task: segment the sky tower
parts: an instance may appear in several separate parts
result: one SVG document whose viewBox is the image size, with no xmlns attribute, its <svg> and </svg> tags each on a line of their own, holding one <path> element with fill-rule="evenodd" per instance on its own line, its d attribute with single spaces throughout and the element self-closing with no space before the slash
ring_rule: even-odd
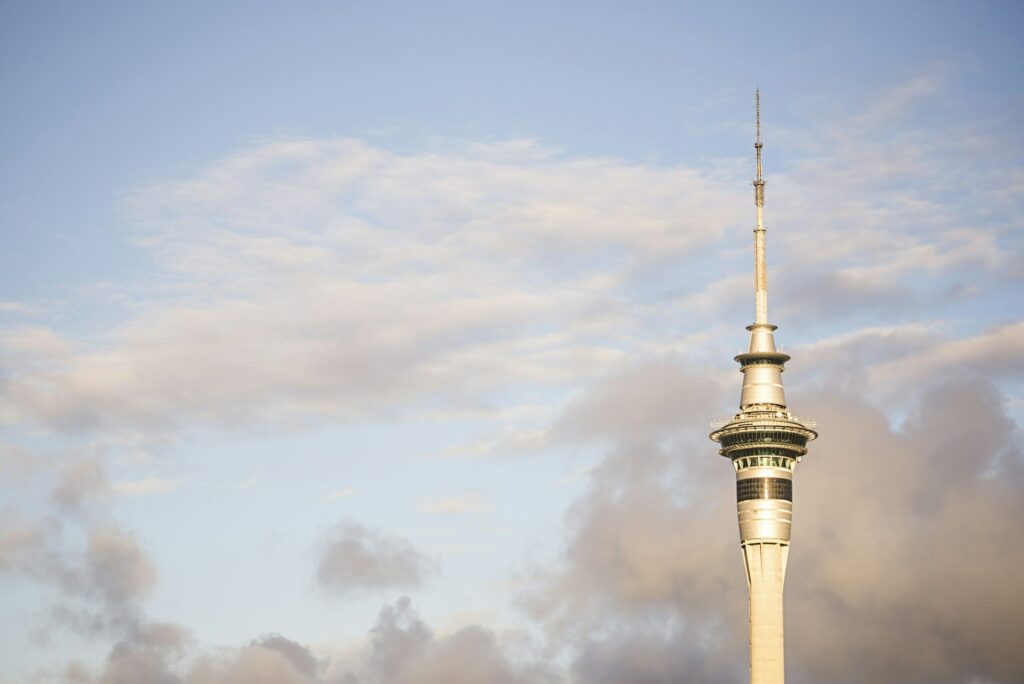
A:
<svg viewBox="0 0 1024 684">
<path fill-rule="evenodd" d="M 767 280 L 763 215 L 765 182 L 762 173 L 759 90 L 755 98 L 756 122 L 756 178 L 753 182 L 757 219 L 754 231 L 755 270 L 755 322 L 747 327 L 750 337 L 748 351 L 735 357 L 743 376 L 739 413 L 730 418 L 713 423 L 710 438 L 720 444 L 720 454 L 731 460 L 737 475 L 737 507 L 741 545 L 749 591 L 750 652 L 750 684 L 784 684 L 783 590 L 791 531 L 794 468 L 807 452 L 807 443 L 817 437 L 815 422 L 794 416 L 787 408 L 781 376 L 789 356 L 776 350 L 773 333 L 777 327 L 767 322 Z"/>
</svg>

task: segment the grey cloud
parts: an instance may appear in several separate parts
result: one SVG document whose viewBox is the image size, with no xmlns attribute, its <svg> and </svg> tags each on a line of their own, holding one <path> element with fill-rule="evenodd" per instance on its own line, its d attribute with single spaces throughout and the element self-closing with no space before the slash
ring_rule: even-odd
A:
<svg viewBox="0 0 1024 684">
<path fill-rule="evenodd" d="M 884 415 L 860 399 L 808 392 L 789 397 L 797 409 L 818 419 L 822 436 L 798 471 L 794 534 L 787 585 L 787 668 L 793 682 L 897 681 L 908 684 L 963 684 L 977 678 L 1008 684 L 1024 676 L 1016 635 L 1024 631 L 1024 590 L 1012 575 L 1024 560 L 1017 523 L 1024 515 L 1024 505 L 1017 493 L 1024 479 L 1019 427 L 1006 416 L 999 391 L 976 377 L 954 380 L 918 397 L 918 407 L 900 429 L 891 429 Z M 576 654 L 574 673 L 583 681 L 668 681 L 670 669 L 678 682 L 743 681 L 734 664 L 746 654 L 746 597 L 732 502 L 732 470 L 690 418 L 654 442 L 644 439 L 655 430 L 645 422 L 605 425 L 609 410 L 589 414 L 593 431 L 606 435 L 611 451 L 593 475 L 588 492 L 567 511 L 569 537 L 559 566 L 539 571 L 526 605 L 545 627 L 550 639 Z M 599 407 L 619 393 L 625 401 L 662 380 L 639 371 L 631 391 L 605 384 L 581 404 Z M 699 392 L 704 383 L 679 372 L 675 392 Z"/>
<path fill-rule="evenodd" d="M 266 647 L 261 645 L 254 645 L 243 649 L 239 653 L 219 658 L 215 657 L 202 657 L 193 666 L 185 680 L 185 684 L 313 684 L 315 680 L 299 669 L 289 657 L 279 649 Z"/>
<path fill-rule="evenodd" d="M 746 665 L 733 654 L 730 663 L 710 658 L 697 645 L 708 639 L 707 629 L 685 629 L 673 624 L 671 620 L 663 620 L 652 625 L 635 623 L 603 637 L 584 639 L 572 666 L 572 674 L 577 682 L 589 684 L 618 684 L 626 682 L 633 684 L 739 684 L 747 680 Z"/>
<path fill-rule="evenodd" d="M 109 494 L 109 488 L 101 461 L 96 458 L 79 460 L 66 467 L 61 473 L 52 494 L 52 498 L 65 512 L 74 511 L 81 511 Z"/>
<path fill-rule="evenodd" d="M 131 534 L 115 526 L 95 528 L 89 532 L 84 549 L 80 551 L 60 546 L 61 540 L 49 539 L 50 548 L 34 560 L 33 573 L 40 579 L 54 583 L 61 593 L 61 598 L 51 610 L 53 619 L 60 625 L 88 635 L 129 633 L 138 629 L 141 618 L 141 602 L 148 596 L 155 584 L 156 576 L 154 567 Z"/>
<path fill-rule="evenodd" d="M 315 677 L 320 665 L 318 659 L 304 646 L 279 635 L 266 635 L 252 642 L 250 646 L 276 651 L 286 657 L 294 668 L 307 677 Z"/>
<path fill-rule="evenodd" d="M 566 440 L 606 440 L 611 438 L 655 440 L 662 436 L 679 431 L 683 417 L 708 408 L 709 398 L 719 395 L 723 387 L 718 379 L 703 371 L 697 371 L 675 358 L 666 357 L 629 367 L 610 375 L 589 391 L 579 396 L 566 407 L 552 429 L 553 436 Z"/>
<path fill-rule="evenodd" d="M 306 647 L 279 636 L 261 637 L 243 648 L 199 657 L 191 667 L 173 666 L 178 652 L 127 640 L 112 652 L 102 674 L 112 684 L 123 665 L 154 673 L 147 683 L 219 684 L 248 681 L 281 684 L 414 684 L 489 682 L 516 684 L 637 682 L 643 684 L 738 682 L 745 681 L 746 594 L 736 537 L 731 470 L 691 419 L 670 430 L 671 416 L 609 422 L 615 396 L 640 400 L 649 384 L 653 403 L 669 402 L 691 411 L 719 394 L 699 373 L 658 363 L 613 377 L 568 408 L 562 440 L 590 439 L 583 427 L 589 420 L 610 449 L 583 496 L 566 512 L 568 536 L 564 553 L 551 569 L 537 570 L 524 604 L 544 634 L 543 644 L 523 650 L 478 625 L 439 638 L 417 614 L 408 598 L 383 608 L 365 649 L 344 661 L 318 661 Z M 890 427 L 884 414 L 859 399 L 805 391 L 794 403 L 818 419 L 822 436 L 798 471 L 794 539 L 787 585 L 787 665 L 793 684 L 822 681 L 844 684 L 874 681 L 910 684 L 1011 684 L 1024 676 L 1016 635 L 1024 629 L 1024 591 L 1014 572 L 1023 562 L 1016 527 L 1024 512 L 1018 492 L 1024 480 L 1019 427 L 1005 415 L 1002 396 L 988 382 L 958 379 L 919 398 L 918 407 L 898 430 Z M 331 533 L 343 544 L 380 550 L 379 535 L 349 524 Z M 376 561 L 340 573 L 356 583 L 379 581 Z M 114 572 L 128 588 L 115 596 L 139 596 L 147 584 L 131 572 Z M 569 672 L 552 665 L 560 653 L 570 658 Z M 130 557 L 135 554 L 117 551 L 102 556 Z"/>
<path fill-rule="evenodd" d="M 574 675 L 580 682 L 738 681 L 730 647 L 739 641 L 738 632 L 726 628 L 722 610 L 739 611 L 742 606 L 743 575 L 734 544 L 735 533 L 727 465 L 717 461 L 705 433 L 693 419 L 723 401 L 725 387 L 706 372 L 666 359 L 635 366 L 598 384 L 567 407 L 554 432 L 564 440 L 600 440 L 611 450 L 593 472 L 587 493 L 570 507 L 566 515 L 568 537 L 561 563 L 552 570 L 539 571 L 522 604 L 545 628 L 550 640 L 575 655 Z"/>
<path fill-rule="evenodd" d="M 50 610 L 52 621 L 56 624 L 87 635 L 111 634 L 120 635 L 137 629 L 140 621 L 140 603 L 151 591 L 155 582 L 155 570 L 147 557 L 130 534 L 115 526 L 98 527 L 89 532 L 82 548 L 76 548 L 74 542 L 66 540 L 59 526 L 23 521 L 12 515 L 0 529 L 0 571 L 15 572 L 56 588 L 58 596 Z"/>
<path fill-rule="evenodd" d="M 393 678 L 403 662 L 407 661 L 434 639 L 430 629 L 413 609 L 411 601 L 407 597 L 403 597 L 393 606 L 384 606 L 379 614 L 377 622 L 371 632 L 371 648 L 368 657 L 368 665 L 373 677 L 378 679 Z"/>
<path fill-rule="evenodd" d="M 140 599 L 149 593 L 155 582 L 155 570 L 136 542 L 133 536 L 116 528 L 94 530 L 89 536 L 87 552 L 87 571 L 88 582 L 108 604 L 115 605 L 127 604 Z"/>
<path fill-rule="evenodd" d="M 674 439 L 663 445 L 640 441 L 619 445 L 593 474 L 590 491 L 567 512 L 569 536 L 562 561 L 553 571 L 541 571 L 523 604 L 546 628 L 550 638 L 578 656 L 576 670 L 587 675 L 583 681 L 614 681 L 616 672 L 632 671 L 642 680 L 659 681 L 653 674 L 670 663 L 702 663 L 699 670 L 676 671 L 676 678 L 707 673 L 694 681 L 731 681 L 731 664 L 743 642 L 737 629 L 729 629 L 725 615 L 741 616 L 745 586 L 734 539 L 736 533 L 727 464 L 714 462 L 714 452 L 695 439 Z M 647 663 L 641 656 L 645 650 L 658 656 Z M 613 636 L 594 638 L 609 629 Z M 662 652 L 670 642 L 675 653 Z"/>
<path fill-rule="evenodd" d="M 46 527 L 36 522 L 27 520 L 10 509 L 4 509 L 0 514 L 0 572 L 30 572 L 41 547 L 45 542 L 48 532 Z"/>
<path fill-rule="evenodd" d="M 344 684 L 475 684 L 482 682 L 497 684 L 545 684 L 557 681 L 550 669 L 535 662 L 519 662 L 511 658 L 493 632 L 477 626 L 469 627 L 439 639 L 414 611 L 408 598 L 402 598 L 393 606 L 384 606 L 371 633 L 371 642 L 362 664 L 348 670 L 341 679 Z"/>
<path fill-rule="evenodd" d="M 559 681 L 550 668 L 537 664 L 535 657 L 512 657 L 512 648 L 491 631 L 477 626 L 466 627 L 449 636 L 438 637 L 413 609 L 410 599 L 402 597 L 393 605 L 384 605 L 365 647 L 345 660 L 317 659 L 307 647 L 279 635 L 268 635 L 252 641 L 248 646 L 198 654 L 189 664 L 189 635 L 173 625 L 151 625 L 116 644 L 95 676 L 79 664 L 68 668 L 63 681 L 76 684 L 275 684 L 487 684 L 554 684 Z"/>
<path fill-rule="evenodd" d="M 98 673 L 92 674 L 79 663 L 68 667 L 62 680 L 70 684 L 333 684 L 317 676 L 319 664 L 306 647 L 277 635 L 265 636 L 240 649 L 225 649 L 215 654 L 203 653 L 196 655 L 191 652 L 191 639 L 187 632 L 172 624 L 150 623 L 141 625 L 131 635 L 115 644 Z"/>
<path fill-rule="evenodd" d="M 832 681 L 962 682 L 977 674 L 1004 683 L 1024 677 L 1024 661 L 1012 635 L 1024 630 L 1024 592 L 1012 578 L 1014 567 L 1024 561 L 1019 545 L 1005 542 L 1020 537 L 1015 521 L 1024 513 L 1024 504 L 1016 494 L 1023 480 L 1019 428 L 1005 415 L 999 393 L 978 379 L 951 381 L 922 397 L 918 409 L 899 432 L 889 431 L 882 416 L 854 402 L 820 398 L 816 408 L 822 429 L 816 465 L 807 466 L 799 484 L 801 510 L 814 511 L 798 524 L 791 562 L 790 624 L 793 643 L 807 644 L 796 666 L 809 680 L 824 677 Z"/>
<path fill-rule="evenodd" d="M 977 375 L 1001 384 L 1016 381 L 1024 372 L 1024 323 L 1012 323 L 991 328 L 970 336 L 953 338 L 943 333 L 941 324 L 928 322 L 908 322 L 894 327 L 862 329 L 800 347 L 795 356 L 801 370 L 813 371 L 800 378 L 803 383 L 816 379 L 842 391 L 868 395 L 885 404 L 905 404 L 918 398 L 906 388 L 911 387 L 927 390 L 955 375 Z"/>
<path fill-rule="evenodd" d="M 135 648 L 119 645 L 109 655 L 100 676 L 94 680 L 96 684 L 180 684 L 181 679 L 168 669 L 168 665 L 162 653 L 143 648 Z"/>
<path fill-rule="evenodd" d="M 14 443 L 6 443 L 0 442 L 0 475 L 6 483 L 18 483 L 26 481 L 44 467 L 44 461 L 31 450 Z"/>
<path fill-rule="evenodd" d="M 78 663 L 66 668 L 63 680 L 69 684 L 336 684 L 318 677 L 319 664 L 306 647 L 277 635 L 267 635 L 240 649 L 225 649 L 215 654 L 191 652 L 192 643 L 190 635 L 179 626 L 163 623 L 147 623 L 141 625 L 129 636 L 115 644 L 98 672 L 94 674 Z"/>
<path fill-rule="evenodd" d="M 375 531 L 355 523 L 347 522 L 338 525 L 330 531 L 320 545 L 315 579 L 321 588 L 331 593 L 340 594 L 355 590 L 418 586 L 425 576 L 434 569 L 434 563 L 416 549 L 404 538 Z"/>
<path fill-rule="evenodd" d="M 93 674 L 79 664 L 68 667 L 63 680 L 69 684 L 337 684 L 318 677 L 316 669 L 318 665 L 314 658 L 310 669 L 311 654 L 305 647 L 278 636 L 260 639 L 241 649 L 226 649 L 216 654 L 199 654 L 188 664 L 188 643 L 182 631 L 176 641 L 156 641 L 143 634 L 118 642 L 111 650 L 98 673 Z M 164 624 L 163 631 L 179 629 Z"/>
<path fill-rule="evenodd" d="M 902 312 L 920 307 L 922 301 L 909 286 L 893 278 L 878 278 L 869 273 L 859 273 L 853 270 L 816 270 L 812 266 L 793 273 L 793 277 L 781 279 L 781 287 L 772 288 L 778 293 L 776 301 L 793 303 L 780 307 L 780 319 L 793 320 L 796 326 L 807 320 L 840 315 L 849 316 L 851 311 L 871 311 L 873 317 Z"/>
<path fill-rule="evenodd" d="M 97 458 L 87 458 L 56 466 L 57 476 L 49 497 L 53 512 L 29 520 L 10 510 L 0 517 L 0 571 L 29 578 L 51 589 L 54 596 L 48 609 L 49 621 L 39 627 L 39 636 L 45 638 L 50 630 L 56 627 L 67 629 L 87 637 L 111 637 L 149 645 L 166 639 L 168 630 L 144 618 L 141 606 L 155 586 L 156 570 L 132 533 L 98 515 L 98 506 L 109 491 L 102 466 Z M 137 657 L 151 660 L 148 652 Z"/>
<path fill-rule="evenodd" d="M 174 671 L 176 664 L 186 652 L 191 640 L 189 633 L 177 625 L 166 623 L 146 623 L 137 625 L 128 636 L 114 645 L 97 674 L 93 675 L 82 664 L 74 664 L 65 669 L 62 681 L 68 684 L 182 684 L 182 679 Z"/>
<path fill-rule="evenodd" d="M 888 377 L 893 384 L 919 384 L 930 376 L 935 377 L 953 371 L 973 371 L 993 379 L 1016 379 L 1024 374 L 1024 321 L 990 328 L 974 336 L 957 339 L 942 339 L 907 358 L 881 365 L 874 373 L 882 378 Z"/>
</svg>

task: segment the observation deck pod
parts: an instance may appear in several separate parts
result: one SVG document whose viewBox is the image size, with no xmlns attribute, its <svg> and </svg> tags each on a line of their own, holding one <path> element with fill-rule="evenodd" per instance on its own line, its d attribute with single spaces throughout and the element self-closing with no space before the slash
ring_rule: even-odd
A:
<svg viewBox="0 0 1024 684">
<path fill-rule="evenodd" d="M 730 459 L 739 467 L 769 465 L 791 469 L 794 461 L 798 463 L 807 452 L 807 443 L 817 437 L 815 421 L 794 416 L 787 411 L 766 407 L 756 407 L 764 410 L 745 410 L 737 414 L 733 418 L 714 421 L 711 425 L 710 439 L 720 444 L 719 454 Z"/>
<path fill-rule="evenodd" d="M 741 370 L 746 367 L 752 365 L 766 365 L 779 367 L 783 367 L 785 363 L 789 361 L 791 357 L 784 353 L 772 351 L 756 351 L 741 353 L 733 358 L 740 364 Z"/>
</svg>

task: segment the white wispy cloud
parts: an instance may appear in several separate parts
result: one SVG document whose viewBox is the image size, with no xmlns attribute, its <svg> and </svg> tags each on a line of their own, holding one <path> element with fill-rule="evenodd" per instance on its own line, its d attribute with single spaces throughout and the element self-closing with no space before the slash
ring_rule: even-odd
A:
<svg viewBox="0 0 1024 684">
<path fill-rule="evenodd" d="M 301 140 L 274 142 L 240 152 L 217 163 L 195 178 L 143 188 L 124 205 L 140 243 L 175 280 L 151 285 L 118 325 L 83 349 L 57 330 L 40 329 L 9 336 L 18 367 L 5 385 L 5 414 L 31 417 L 70 430 L 124 424 L 166 429 L 188 420 L 238 426 L 255 419 L 287 423 L 327 415 L 346 419 L 389 411 L 478 404 L 488 390 L 516 384 L 569 385 L 623 359 L 622 345 L 639 322 L 614 289 L 636 265 L 684 254 L 715 239 L 738 216 L 727 184 L 709 174 L 684 167 L 658 168 L 607 158 L 571 158 L 528 141 L 454 147 L 446 152 L 400 155 L 354 140 Z M 45 373 L 28 364 L 29 355 L 46 364 Z"/>
<path fill-rule="evenodd" d="M 465 491 L 436 499 L 423 503 L 420 508 L 424 513 L 437 514 L 461 514 L 487 511 L 491 507 L 479 491 Z"/>
<path fill-rule="evenodd" d="M 160 478 L 155 476 L 148 476 L 144 478 L 136 480 L 122 480 L 111 483 L 111 489 L 116 492 L 121 494 L 135 496 L 142 496 L 166 493 L 177 489 L 181 484 L 180 480 Z"/>
<path fill-rule="evenodd" d="M 146 284 L 113 326 L 84 345 L 58 326 L 7 329 L 2 336 L 9 358 L 0 401 L 0 417 L 8 421 L 30 418 L 69 431 L 116 425 L 152 430 L 199 422 L 231 427 L 260 423 L 291 424 L 501 407 L 499 397 L 518 387 L 572 388 L 670 340 L 676 353 L 709 347 L 721 318 L 749 307 L 749 245 L 741 239 L 751 218 L 742 166 L 728 159 L 697 168 L 643 164 L 607 157 L 575 157 L 528 139 L 482 144 L 453 141 L 427 152 L 399 153 L 356 139 L 275 140 L 237 151 L 191 177 L 142 187 L 125 201 L 122 211 L 138 243 L 163 270 Z M 778 131 L 793 157 L 787 168 L 772 168 L 768 215 L 771 291 L 784 319 L 851 328 L 857 315 L 894 319 L 922 305 L 982 296 L 988 283 L 1009 277 L 1015 262 L 1006 246 L 1022 201 L 1013 158 L 987 160 L 980 179 L 967 172 L 982 146 L 998 147 L 998 133 L 943 131 L 945 138 L 975 141 L 938 148 L 909 119 L 947 77 L 941 65 L 920 78 L 893 88 L 865 110 L 838 114 L 796 131 Z M 994 193 L 1001 213 L 980 218 L 973 209 Z M 666 294 L 649 283 L 672 282 Z M 945 199 L 971 197 L 971 205 Z"/>
</svg>

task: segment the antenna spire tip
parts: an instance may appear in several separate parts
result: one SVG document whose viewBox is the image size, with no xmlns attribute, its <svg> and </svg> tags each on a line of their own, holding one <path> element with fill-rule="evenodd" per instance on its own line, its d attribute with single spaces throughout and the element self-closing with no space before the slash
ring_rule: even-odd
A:
<svg viewBox="0 0 1024 684">
<path fill-rule="evenodd" d="M 757 137 L 756 141 L 759 146 L 761 142 L 760 127 L 760 95 L 759 86 L 757 86 L 755 93 L 756 137 Z"/>
</svg>

